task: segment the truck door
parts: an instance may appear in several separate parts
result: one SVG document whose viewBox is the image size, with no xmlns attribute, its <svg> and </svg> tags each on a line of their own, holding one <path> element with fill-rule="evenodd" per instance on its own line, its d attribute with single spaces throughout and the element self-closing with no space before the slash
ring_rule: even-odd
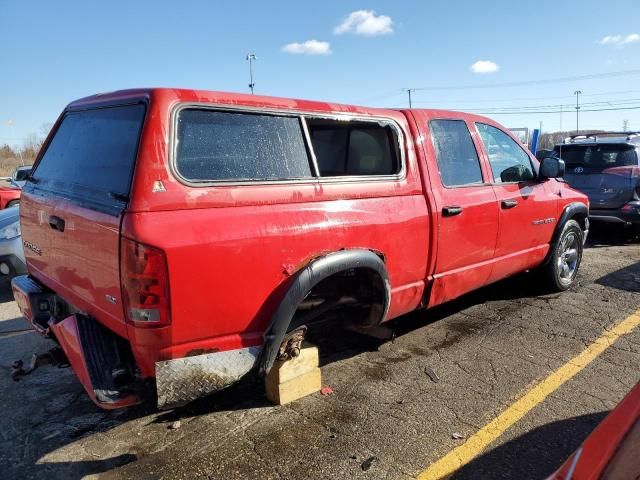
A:
<svg viewBox="0 0 640 480">
<path fill-rule="evenodd" d="M 428 305 L 433 306 L 447 301 L 486 284 L 489 278 L 497 237 L 498 218 L 499 214 L 494 190 L 486 180 L 487 170 L 482 164 L 468 124 L 463 118 L 430 118 L 423 112 L 415 111 L 414 115 L 423 134 L 424 158 L 428 168 L 428 183 L 424 188 L 431 189 L 435 204 L 437 248 L 433 283 Z"/>
<path fill-rule="evenodd" d="M 475 126 L 481 139 L 491 172 L 493 186 L 498 202 L 500 219 L 499 234 L 490 281 L 495 281 L 517 272 L 522 271 L 537 265 L 545 258 L 557 221 L 558 187 L 553 188 L 554 182 L 537 180 L 532 158 L 518 142 L 503 130 L 493 125 L 477 122 Z"/>
</svg>

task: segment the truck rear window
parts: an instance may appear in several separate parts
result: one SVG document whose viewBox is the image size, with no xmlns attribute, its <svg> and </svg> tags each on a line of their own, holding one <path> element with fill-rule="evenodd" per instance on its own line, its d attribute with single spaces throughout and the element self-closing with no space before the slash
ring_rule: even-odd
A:
<svg viewBox="0 0 640 480">
<path fill-rule="evenodd" d="M 187 180 L 195 182 L 223 181 L 302 179 L 312 177 L 311 164 L 305 144 L 300 118 L 296 117 L 227 112 L 199 109 L 184 109 L 179 113 L 175 151 L 175 163 L 178 173 Z"/>
<path fill-rule="evenodd" d="M 35 169 L 33 177 L 39 186 L 76 195 L 84 195 L 97 198 L 128 196 L 130 187 L 132 173 L 136 158 L 139 138 L 145 111 L 144 104 L 131 105 L 67 112 Z"/>
</svg>

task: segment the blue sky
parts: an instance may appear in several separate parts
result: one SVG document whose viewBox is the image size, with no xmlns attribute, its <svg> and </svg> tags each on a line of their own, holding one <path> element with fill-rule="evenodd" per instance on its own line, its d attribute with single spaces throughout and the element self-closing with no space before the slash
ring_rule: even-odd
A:
<svg viewBox="0 0 640 480">
<path fill-rule="evenodd" d="M 375 1 L 325 0 L 321 2 L 287 1 L 111 1 L 107 2 L 0 0 L 0 143 L 20 144 L 30 132 L 40 133 L 43 124 L 52 122 L 69 101 L 94 93 L 132 87 L 165 86 L 234 91 L 248 91 L 248 66 L 244 55 L 255 52 L 256 93 L 388 107 L 407 105 L 407 96 L 401 88 L 479 86 L 640 70 L 640 4 L 639 0 L 530 2 L 449 0 L 445 1 Z M 570 81 L 490 88 L 418 90 L 414 95 L 414 107 L 454 108 L 484 112 L 516 107 L 530 107 L 534 111 L 559 111 L 558 105 L 573 105 L 575 89 L 583 90 L 582 102 L 598 103 L 591 108 L 640 107 L 640 73 Z M 620 129 L 625 118 L 631 128 L 640 130 L 640 108 L 617 111 L 582 112 L 580 124 L 585 128 Z M 489 114 L 507 126 L 537 127 L 541 120 L 545 130 L 559 129 L 561 113 Z M 575 110 L 562 114 L 563 128 L 575 128 Z M 486 71 L 497 65 L 498 71 L 475 73 L 470 67 L 480 60 Z"/>
</svg>

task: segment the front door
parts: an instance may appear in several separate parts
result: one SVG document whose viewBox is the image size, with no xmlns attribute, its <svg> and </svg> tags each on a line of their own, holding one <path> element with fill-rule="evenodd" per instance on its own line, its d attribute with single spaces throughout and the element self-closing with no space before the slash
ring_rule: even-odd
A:
<svg viewBox="0 0 640 480">
<path fill-rule="evenodd" d="M 498 239 L 495 253 L 494 266 L 489 280 L 495 281 L 514 273 L 525 270 L 539 264 L 547 254 L 550 240 L 557 223 L 558 188 L 553 189 L 553 181 L 538 181 L 530 155 L 508 134 L 495 126 L 483 123 L 475 123 L 476 127 L 482 142 L 491 169 L 492 181 L 498 204 L 500 218 Z"/>
<path fill-rule="evenodd" d="M 486 180 L 487 172 L 483 168 L 467 123 L 464 119 L 428 119 L 419 112 L 415 112 L 420 128 L 428 133 L 423 143 L 429 168 L 430 181 L 436 210 L 437 226 L 437 254 L 429 305 L 437 305 L 480 287 L 488 282 L 496 244 L 499 214 L 494 190 Z"/>
</svg>

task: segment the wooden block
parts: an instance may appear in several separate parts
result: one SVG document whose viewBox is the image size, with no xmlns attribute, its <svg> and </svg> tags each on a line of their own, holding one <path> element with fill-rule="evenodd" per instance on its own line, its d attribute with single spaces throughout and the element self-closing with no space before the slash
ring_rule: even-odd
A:
<svg viewBox="0 0 640 480">
<path fill-rule="evenodd" d="M 281 405 L 291 402 L 321 390 L 321 372 L 320 368 L 316 367 L 306 372 L 284 382 L 276 382 L 269 378 L 265 381 L 266 395 L 269 400 L 276 404 Z"/>
<path fill-rule="evenodd" d="M 317 347 L 302 347 L 299 357 L 284 361 L 275 361 L 272 368 L 267 376 L 267 380 L 277 384 L 285 382 L 311 371 L 319 366 L 319 355 Z"/>
</svg>

